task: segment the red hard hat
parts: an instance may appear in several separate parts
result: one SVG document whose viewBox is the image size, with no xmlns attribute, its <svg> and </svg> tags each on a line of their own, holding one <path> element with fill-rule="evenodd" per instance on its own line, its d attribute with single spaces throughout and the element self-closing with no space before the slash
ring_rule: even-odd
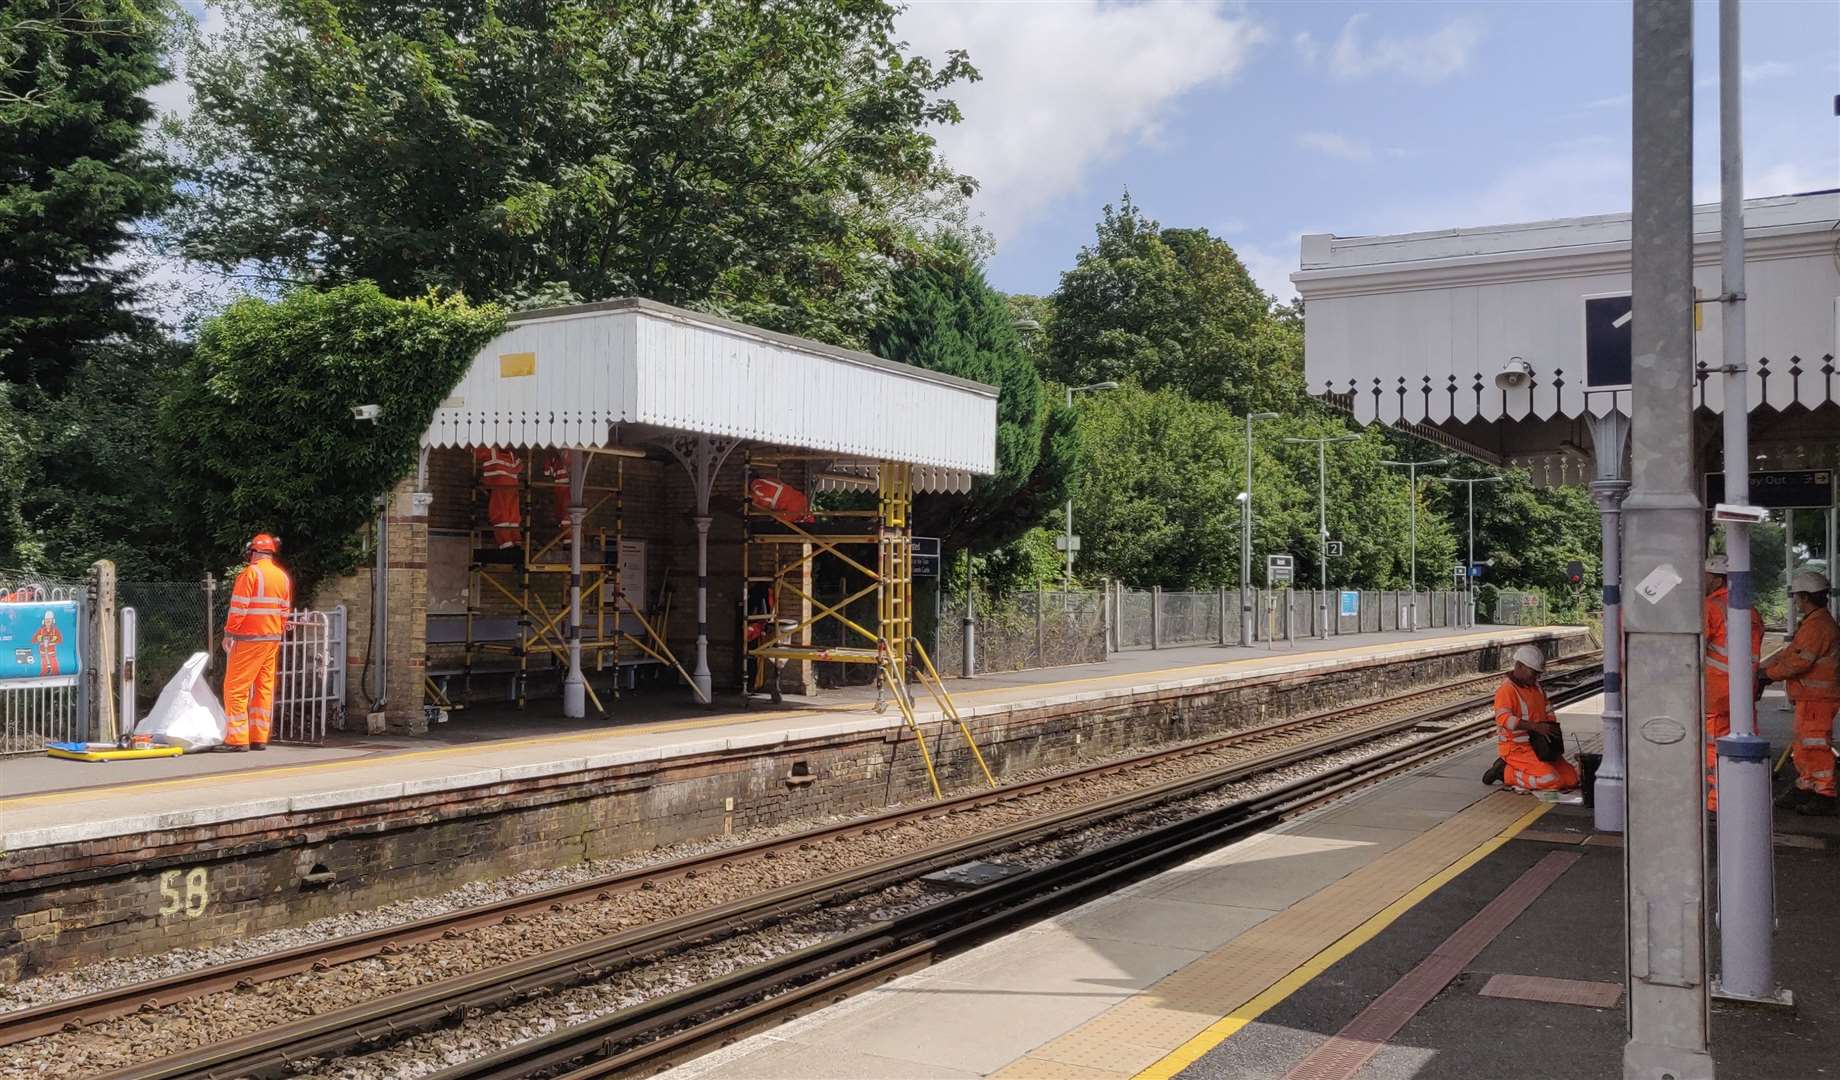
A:
<svg viewBox="0 0 1840 1080">
<path fill-rule="evenodd" d="M 273 555 L 279 552 L 280 543 L 278 539 L 269 533 L 259 533 L 249 542 L 247 550 L 251 552 Z"/>
</svg>

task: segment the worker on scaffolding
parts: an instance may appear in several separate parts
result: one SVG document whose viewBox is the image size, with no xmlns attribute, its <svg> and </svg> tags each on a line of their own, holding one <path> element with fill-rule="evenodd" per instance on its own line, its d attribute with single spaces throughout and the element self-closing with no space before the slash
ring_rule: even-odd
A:
<svg viewBox="0 0 1840 1080">
<path fill-rule="evenodd" d="M 509 449 L 498 447 L 479 447 L 474 450 L 480 485 L 487 493 L 487 513 L 497 547 L 501 549 L 512 549 L 518 547 L 521 537 L 521 519 L 519 493 L 521 462 L 517 455 Z"/>
<path fill-rule="evenodd" d="M 556 522 L 561 534 L 561 544 L 566 547 L 572 544 L 572 522 L 571 509 L 572 501 L 571 478 L 569 454 L 564 451 L 553 451 L 546 456 L 543 471 L 544 480 L 554 485 L 551 489 L 552 499 Z"/>
<path fill-rule="evenodd" d="M 245 549 L 246 565 L 236 578 L 224 630 L 224 647 L 228 660 L 224 683 L 223 703 L 227 720 L 224 747 L 231 751 L 265 750 L 271 733 L 277 659 L 291 609 L 292 587 L 290 578 L 273 560 L 279 549 L 279 540 L 266 532 L 253 537 Z"/>
</svg>

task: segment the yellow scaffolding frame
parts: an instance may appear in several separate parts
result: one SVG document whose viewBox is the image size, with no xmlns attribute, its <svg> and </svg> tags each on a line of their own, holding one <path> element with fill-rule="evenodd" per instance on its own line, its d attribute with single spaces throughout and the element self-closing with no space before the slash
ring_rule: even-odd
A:
<svg viewBox="0 0 1840 1080">
<path fill-rule="evenodd" d="M 789 625 L 777 624 L 773 610 L 762 616 L 744 608 L 745 622 L 764 621 L 760 643 L 746 650 L 761 673 L 764 662 L 819 661 L 875 666 L 880 690 L 894 701 L 914 738 L 935 797 L 943 794 L 932 755 L 918 723 L 910 676 L 926 689 L 946 719 L 956 725 L 989 785 L 996 786 L 993 773 L 915 632 L 913 609 L 912 466 L 884 461 L 876 467 L 877 510 L 809 510 L 811 528 L 787 515 L 744 504 L 747 540 L 743 557 L 744 586 L 770 580 L 775 597 L 788 593 L 811 606 L 812 613 Z M 867 578 L 870 583 L 829 605 L 787 580 L 828 553 Z M 810 629 L 828 618 L 865 643 L 858 646 L 821 646 L 810 643 Z M 775 554 L 771 575 L 753 575 L 749 551 L 758 546 L 775 550 L 796 544 L 799 554 L 788 562 Z M 877 627 L 870 629 L 848 615 L 848 606 L 873 594 L 876 598 Z M 875 546 L 874 567 L 842 549 Z M 873 525 L 871 530 L 843 531 L 852 519 Z M 765 518 L 784 531 L 757 530 L 756 520 Z M 749 473 L 758 465 L 750 458 Z"/>
<path fill-rule="evenodd" d="M 566 528 L 539 545 L 534 538 L 534 492 L 568 486 L 568 481 L 536 480 L 536 453 L 526 450 L 520 476 L 519 521 L 520 540 L 514 560 L 496 561 L 480 558 L 491 526 L 473 528 L 462 687 L 470 686 L 475 653 L 508 653 L 518 660 L 514 681 L 516 708 L 525 708 L 529 658 L 534 655 L 566 660 L 569 654 L 567 631 L 569 580 L 573 571 L 569 560 L 556 561 L 552 553 L 568 534 Z M 624 457 L 612 454 L 617 466 L 614 485 L 583 485 L 583 495 L 599 494 L 587 507 L 584 517 L 613 502 L 615 514 L 613 545 L 610 549 L 606 529 L 595 530 L 602 561 L 597 573 L 584 566 L 582 631 L 594 630 L 580 642 L 584 663 L 603 671 L 609 653 L 614 665 L 613 697 L 619 698 L 621 649 L 628 645 L 675 670 L 694 691 L 697 685 L 672 652 L 661 630 L 622 587 L 619 562 L 624 540 Z M 479 641 L 474 636 L 474 618 L 482 613 L 483 586 L 489 586 L 516 610 L 519 632 L 515 641 Z M 552 611 L 531 578 L 558 574 L 562 579 L 560 604 Z M 620 605 L 623 600 L 642 631 L 637 634 L 622 628 Z M 590 683 L 585 692 L 601 716 L 610 713 Z M 444 707 L 460 707 L 430 682 L 430 689 Z M 476 475 L 472 494 L 476 507 L 483 490 Z M 512 579 L 510 583 L 498 579 L 500 571 Z"/>
</svg>

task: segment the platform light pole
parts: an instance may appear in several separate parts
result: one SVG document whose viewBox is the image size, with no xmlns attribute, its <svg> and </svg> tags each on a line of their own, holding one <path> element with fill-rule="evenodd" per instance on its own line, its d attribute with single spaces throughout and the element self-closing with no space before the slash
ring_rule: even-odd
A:
<svg viewBox="0 0 1840 1080">
<path fill-rule="evenodd" d="M 1310 438 L 1286 437 L 1285 442 L 1295 444 L 1313 444 L 1318 448 L 1319 505 L 1318 554 L 1320 586 L 1318 594 L 1316 636 L 1325 638 L 1328 615 L 1327 588 L 1327 546 L 1329 535 L 1326 525 L 1326 446 L 1330 444 L 1358 441 L 1359 435 L 1350 435 Z"/>
<path fill-rule="evenodd" d="M 1633 0 L 1631 294 L 1632 487 L 1623 508 L 1626 525 L 1625 565 L 1634 596 L 1625 608 L 1628 674 L 1628 798 L 1625 843 L 1628 1035 L 1622 1063 L 1625 1080 L 1711 1080 L 1716 1069 L 1709 1051 L 1706 866 L 1701 679 L 1680 676 L 1697 670 L 1701 659 L 1703 508 L 1695 480 L 1693 316 L 1694 225 L 1693 214 L 1693 6 L 1674 0 Z"/>
<path fill-rule="evenodd" d="M 1070 494 L 1065 503 L 1065 529 L 1062 542 L 1065 553 L 1063 588 L 1063 604 L 1067 603 L 1067 594 L 1071 592 L 1077 539 L 1073 530 L 1073 501 Z M 1066 388 L 1066 406 L 1071 411 L 1075 393 L 1096 392 L 1117 389 L 1120 383 L 1108 380 L 1076 387 L 1070 386 Z"/>
<path fill-rule="evenodd" d="M 1464 573 L 1465 594 L 1470 614 L 1470 624 L 1473 626 L 1474 608 L 1474 569 L 1475 565 L 1474 534 L 1474 493 L 1476 484 L 1500 482 L 1503 478 L 1497 474 L 1485 477 L 1469 478 L 1439 476 L 1432 478 L 1445 483 L 1460 483 L 1466 485 L 1467 497 L 1467 557 Z"/>
<path fill-rule="evenodd" d="M 1776 985 L 1773 964 L 1774 899 L 1770 743 L 1757 735 L 1752 691 L 1754 671 L 1747 647 L 1752 611 L 1750 526 L 1740 518 L 1725 520 L 1728 573 L 1727 623 L 1730 732 L 1717 740 L 1719 809 L 1716 828 L 1720 962 L 1715 992 L 1720 997 L 1773 1004 L 1791 1004 L 1791 997 Z M 1749 450 L 1745 304 L 1745 241 L 1743 217 L 1740 16 L 1737 0 L 1720 0 L 1721 229 L 1722 269 L 1721 309 L 1723 334 L 1725 502 L 1748 505 Z"/>
<path fill-rule="evenodd" d="M 1409 631 L 1414 632 L 1419 628 L 1417 616 L 1416 561 L 1416 510 L 1418 498 L 1417 469 L 1422 466 L 1450 465 L 1452 458 L 1440 458 L 1422 462 L 1413 462 L 1382 460 L 1382 465 L 1406 467 L 1409 475 L 1410 569 Z"/>
<path fill-rule="evenodd" d="M 1253 423 L 1257 421 L 1277 419 L 1280 414 L 1273 412 L 1249 413 L 1245 419 L 1245 486 L 1240 498 L 1242 505 L 1242 550 L 1240 584 L 1241 630 L 1241 646 L 1254 647 L 1254 614 L 1250 595 L 1251 579 L 1251 546 L 1253 507 Z"/>
</svg>

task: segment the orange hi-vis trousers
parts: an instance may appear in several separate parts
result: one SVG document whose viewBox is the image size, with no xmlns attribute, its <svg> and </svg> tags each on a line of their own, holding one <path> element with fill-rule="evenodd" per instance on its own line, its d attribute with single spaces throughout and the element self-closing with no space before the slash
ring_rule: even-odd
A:
<svg viewBox="0 0 1840 1080">
<path fill-rule="evenodd" d="M 1831 735 L 1836 716 L 1840 711 L 1840 700 L 1803 700 L 1795 702 L 1792 756 L 1797 772 L 1796 788 L 1830 798 L 1836 795 L 1835 768 L 1836 764 Z"/>
<path fill-rule="evenodd" d="M 227 718 L 225 742 L 229 746 L 264 745 L 269 741 L 274 706 L 276 670 L 280 641 L 229 640 L 229 659 L 224 684 L 224 706 Z"/>
<path fill-rule="evenodd" d="M 1706 791 L 1705 805 L 1708 812 L 1717 812 L 1718 759 L 1717 740 L 1731 733 L 1731 718 L 1730 713 L 1708 712 L 1705 717 L 1704 757 L 1705 761 Z"/>
</svg>

